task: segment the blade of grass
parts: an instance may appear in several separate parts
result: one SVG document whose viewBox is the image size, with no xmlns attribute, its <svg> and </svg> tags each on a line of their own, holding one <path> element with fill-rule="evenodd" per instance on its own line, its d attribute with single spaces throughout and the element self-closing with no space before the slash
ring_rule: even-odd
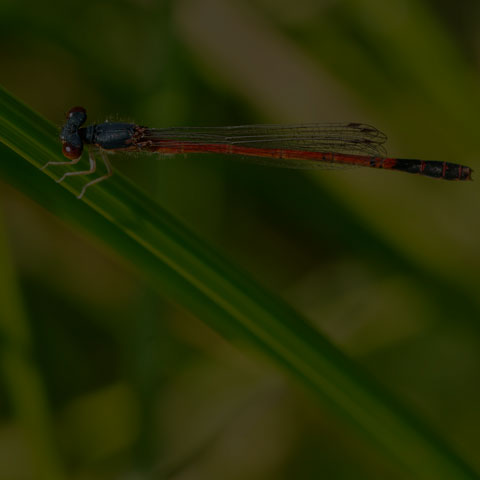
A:
<svg viewBox="0 0 480 480">
<path fill-rule="evenodd" d="M 150 278 L 159 292 L 191 311 L 211 327 L 238 345 L 249 344 L 291 372 L 306 386 L 315 392 L 344 418 L 348 420 L 417 478 L 476 478 L 474 471 L 434 433 L 379 386 L 366 377 L 356 366 L 324 337 L 307 323 L 304 318 L 282 301 L 264 290 L 250 278 L 232 266 L 119 174 L 89 190 L 84 201 L 78 201 L 70 192 L 78 194 L 85 179 L 75 178 L 59 186 L 53 182 L 59 170 L 39 171 L 38 167 L 50 160 L 61 159 L 56 129 L 5 91 L 0 89 L 0 140 L 17 155 L 1 147 L 0 175 L 7 181 L 70 224 L 80 228 L 132 263 Z"/>
</svg>

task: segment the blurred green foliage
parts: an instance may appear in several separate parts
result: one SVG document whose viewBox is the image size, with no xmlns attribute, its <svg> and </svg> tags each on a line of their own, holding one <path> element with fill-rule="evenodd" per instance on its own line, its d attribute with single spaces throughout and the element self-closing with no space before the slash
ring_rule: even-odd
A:
<svg viewBox="0 0 480 480">
<path fill-rule="evenodd" d="M 0 186 L 3 240 L 0 254 L 2 299 L 2 349 L 8 353 L 0 384 L 0 478 L 48 478 L 153 478 L 191 475 L 200 478 L 411 478 L 344 422 L 257 356 L 244 356 L 199 321 L 172 304 L 116 252 L 71 224 L 65 225 L 14 188 L 16 179 L 4 177 Z M 343 1 L 227 0 L 41 2 L 4 0 L 0 1 L 1 82 L 13 94 L 60 126 L 64 112 L 77 103 L 86 107 L 91 121 L 121 119 L 154 126 L 337 121 L 366 121 L 389 133 L 391 155 L 460 162 L 478 168 L 479 139 L 475 126 L 480 105 L 477 32 L 479 8 L 476 2 L 429 2 L 417 0 L 347 0 Z M 288 301 L 355 361 L 408 405 L 475 468 L 480 469 L 477 441 L 480 420 L 478 376 L 480 359 L 480 314 L 478 183 L 460 184 L 370 170 L 304 173 L 231 162 L 221 157 L 164 158 L 118 155 L 113 165 L 143 187 L 148 195 L 271 290 Z M 51 210 L 94 221 L 72 195 L 39 173 L 36 191 L 57 188 Z M 46 435 L 39 440 L 24 434 L 27 428 Z M 34 448 L 45 439 L 51 439 L 42 452 Z M 7 350 L 4 337 L 17 339 Z M 2 159 L 12 154 L 2 147 Z"/>
</svg>

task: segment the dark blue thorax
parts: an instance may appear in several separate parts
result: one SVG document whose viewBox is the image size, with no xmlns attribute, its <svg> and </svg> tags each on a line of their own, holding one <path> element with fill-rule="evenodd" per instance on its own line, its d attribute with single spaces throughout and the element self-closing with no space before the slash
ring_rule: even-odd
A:
<svg viewBox="0 0 480 480">
<path fill-rule="evenodd" d="M 129 123 L 111 123 L 107 122 L 102 124 L 92 125 L 81 129 L 81 133 L 83 137 L 84 143 L 93 144 L 105 150 L 120 149 L 128 148 L 132 146 L 132 139 L 135 132 L 136 125 Z"/>
</svg>

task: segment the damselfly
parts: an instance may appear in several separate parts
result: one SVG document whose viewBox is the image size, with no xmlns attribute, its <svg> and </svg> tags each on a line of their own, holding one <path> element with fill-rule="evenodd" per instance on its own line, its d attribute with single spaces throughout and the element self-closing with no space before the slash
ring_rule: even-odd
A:
<svg viewBox="0 0 480 480">
<path fill-rule="evenodd" d="M 216 153 L 256 158 L 260 163 L 293 168 L 309 168 L 345 165 L 388 169 L 448 180 L 471 180 L 472 168 L 449 162 L 391 158 L 387 156 L 384 146 L 387 137 L 373 126 L 359 123 L 310 124 L 292 125 L 256 125 L 225 127 L 190 127 L 150 128 L 131 123 L 109 122 L 82 127 L 87 117 L 84 107 L 75 107 L 70 109 L 60 135 L 63 146 L 63 153 L 70 161 L 46 163 L 42 168 L 52 165 L 73 165 L 79 162 L 83 151 L 84 144 L 94 146 L 100 151 L 107 173 L 87 183 L 77 198 L 83 197 L 87 188 L 111 176 L 113 171 L 105 152 L 126 151 L 141 151 L 172 154 Z M 93 174 L 97 168 L 94 154 L 91 148 L 89 154 L 90 170 L 65 173 L 57 182 L 61 182 L 68 176 Z"/>
</svg>

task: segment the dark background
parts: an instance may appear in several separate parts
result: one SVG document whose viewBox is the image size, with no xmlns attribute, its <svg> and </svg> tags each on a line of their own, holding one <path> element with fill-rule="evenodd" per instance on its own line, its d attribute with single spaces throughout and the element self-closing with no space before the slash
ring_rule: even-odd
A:
<svg viewBox="0 0 480 480">
<path fill-rule="evenodd" d="M 388 151 L 393 156 L 446 160 L 479 168 L 479 4 L 473 1 L 367 0 L 265 0 L 93 1 L 71 2 L 0 0 L 0 81 L 9 91 L 61 127 L 66 110 L 77 104 L 86 107 L 90 121 L 123 120 L 154 126 L 355 121 L 373 124 L 389 135 Z M 329 411 L 321 407 L 294 382 L 263 360 L 236 350 L 199 321 L 158 295 L 136 270 L 102 246 L 67 227 L 7 184 L 0 183 L 0 210 L 4 232 L 22 292 L 39 384 L 45 393 L 47 415 L 37 431 L 55 439 L 53 451 L 37 452 L 18 422 L 7 382 L 0 382 L 0 478 L 37 479 L 40 464 L 63 478 L 87 479 L 202 478 L 403 478 L 397 467 Z M 153 155 L 116 156 L 113 165 L 143 187 L 151 197 L 268 288 L 289 301 L 334 342 L 427 421 L 478 469 L 480 416 L 479 242 L 480 230 L 478 182 L 449 182 L 371 169 L 301 172 L 237 163 L 221 156 L 159 158 Z"/>
</svg>

